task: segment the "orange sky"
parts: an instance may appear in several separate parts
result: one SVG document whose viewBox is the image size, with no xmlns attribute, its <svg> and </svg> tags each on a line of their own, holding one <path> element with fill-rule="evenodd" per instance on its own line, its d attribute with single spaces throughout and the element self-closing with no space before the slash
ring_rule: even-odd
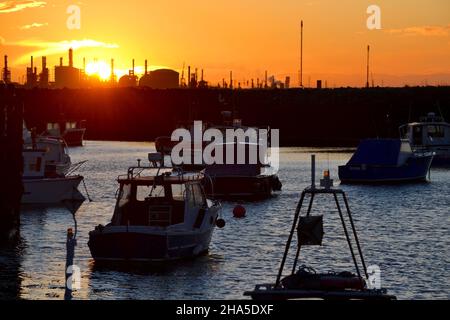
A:
<svg viewBox="0 0 450 320">
<path fill-rule="evenodd" d="M 81 2 L 57 0 L 0 1 L 0 55 L 9 54 L 13 81 L 22 81 L 30 55 L 34 55 L 40 69 L 40 56 L 46 53 L 50 67 L 57 64 L 61 55 L 67 61 L 66 49 L 72 45 L 75 49 L 75 65 L 81 68 L 83 56 L 90 62 L 96 59 L 109 65 L 109 60 L 114 57 L 118 71 L 124 72 L 131 67 L 131 59 L 135 57 L 137 66 L 143 66 L 145 58 L 149 59 L 152 68 L 163 66 L 181 71 L 184 62 L 194 68 L 205 69 L 205 77 L 214 84 L 227 77 L 232 69 L 235 79 L 242 82 L 258 77 L 262 79 L 266 69 L 280 81 L 289 74 L 294 84 L 298 86 L 300 19 L 305 20 L 304 65 L 304 85 L 314 84 L 317 78 L 327 81 L 328 86 L 363 86 L 365 82 L 365 49 L 368 43 L 372 48 L 372 69 L 374 82 L 379 85 L 450 84 L 450 0 L 340 0 L 160 0 L 85 0 Z M 366 28 L 367 7 L 374 3 L 381 7 L 382 29 L 370 31 Z M 66 27 L 67 7 L 73 3 L 81 7 L 81 30 L 70 30 Z"/>
</svg>

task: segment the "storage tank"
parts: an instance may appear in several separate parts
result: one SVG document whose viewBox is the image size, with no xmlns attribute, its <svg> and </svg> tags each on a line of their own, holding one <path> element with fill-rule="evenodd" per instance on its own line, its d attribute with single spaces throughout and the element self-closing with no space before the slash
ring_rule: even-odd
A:
<svg viewBox="0 0 450 320">
<path fill-rule="evenodd" d="M 167 69 L 159 69 L 146 74 L 140 79 L 139 86 L 144 87 L 149 87 L 155 89 L 164 89 L 179 88 L 179 73 L 173 70 Z"/>
</svg>

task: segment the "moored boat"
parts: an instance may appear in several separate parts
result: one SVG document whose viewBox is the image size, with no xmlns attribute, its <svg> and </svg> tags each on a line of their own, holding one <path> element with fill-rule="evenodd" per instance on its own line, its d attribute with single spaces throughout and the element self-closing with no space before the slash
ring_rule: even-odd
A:
<svg viewBox="0 0 450 320">
<path fill-rule="evenodd" d="M 34 149 L 23 149 L 24 167 L 23 178 L 22 178 L 24 190 L 21 200 L 22 204 L 54 204 L 66 201 L 84 201 L 85 199 L 83 195 L 79 192 L 78 187 L 84 178 L 79 175 L 68 176 L 62 175 L 58 175 L 46 176 L 45 165 L 46 150 Z"/>
<path fill-rule="evenodd" d="M 413 150 L 419 152 L 433 152 L 435 155 L 431 166 L 450 166 L 450 123 L 445 122 L 444 118 L 433 113 L 429 113 L 426 117 L 422 117 L 419 122 L 415 122 L 409 123 L 400 127 L 400 132 L 401 138 L 409 141 Z"/>
<path fill-rule="evenodd" d="M 147 262 L 164 261 L 194 257 L 207 252 L 220 210 L 220 203 L 207 199 L 201 184 L 203 177 L 202 173 L 189 173 L 178 170 L 163 167 L 160 160 L 154 160 L 162 155 L 150 154 L 149 157 L 153 163 L 158 163 L 157 167 L 152 166 L 146 167 L 129 167 L 127 175 L 118 178 L 119 187 L 117 201 L 111 222 L 105 226 L 99 226 L 89 233 L 89 247 L 94 261 L 130 261 Z"/>
<path fill-rule="evenodd" d="M 72 147 L 83 146 L 83 142 L 86 129 L 86 121 L 60 121 L 56 122 L 51 122 L 47 123 L 47 129 L 43 135 L 64 140 L 68 146 Z"/>
<path fill-rule="evenodd" d="M 342 183 L 365 183 L 369 184 L 376 183 L 401 183 L 426 181 L 430 168 L 433 157 L 433 153 L 421 153 L 413 152 L 408 141 L 397 139 L 369 139 L 361 142 L 358 148 L 346 165 L 339 167 L 339 177 Z"/>
</svg>

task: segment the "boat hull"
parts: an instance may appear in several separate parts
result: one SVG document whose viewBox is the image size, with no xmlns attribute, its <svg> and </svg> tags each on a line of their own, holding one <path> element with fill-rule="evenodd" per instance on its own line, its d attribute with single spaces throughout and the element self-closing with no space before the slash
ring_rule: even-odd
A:
<svg viewBox="0 0 450 320">
<path fill-rule="evenodd" d="M 125 226 L 115 227 L 110 227 L 106 226 L 101 230 L 97 228 L 97 230 L 90 232 L 88 246 L 95 261 L 119 261 L 152 262 L 165 261 L 190 258 L 206 253 L 208 250 L 214 226 L 202 232 L 198 231 L 182 232 L 146 231 L 146 227 Z"/>
<path fill-rule="evenodd" d="M 398 166 L 386 166 L 364 165 L 347 165 L 339 167 L 339 177 L 342 183 L 364 183 L 368 184 L 385 183 L 396 183 L 417 182 L 426 181 L 428 173 L 430 169 L 433 158 L 433 156 L 425 156 L 421 157 L 415 157 L 408 160 L 405 165 L 397 167 Z"/>
<path fill-rule="evenodd" d="M 68 146 L 74 147 L 79 146 L 83 146 L 84 135 L 86 130 L 85 128 L 80 128 L 82 129 L 72 129 L 68 130 L 64 133 L 63 138 Z"/>
<path fill-rule="evenodd" d="M 273 175 L 262 175 L 258 176 L 221 176 L 211 177 L 211 179 L 205 179 L 204 184 L 205 190 L 208 196 L 218 199 L 265 199 L 271 197 L 274 190 L 279 188 L 275 188 L 275 181 L 278 181 L 277 177 Z M 212 182 L 213 187 L 210 186 Z"/>
<path fill-rule="evenodd" d="M 22 204 L 54 204 L 66 201 L 84 201 L 85 199 L 83 195 L 78 191 L 78 187 L 83 178 L 82 176 L 75 176 L 71 177 L 58 178 L 46 179 L 23 179 L 24 191 L 21 201 Z"/>
</svg>

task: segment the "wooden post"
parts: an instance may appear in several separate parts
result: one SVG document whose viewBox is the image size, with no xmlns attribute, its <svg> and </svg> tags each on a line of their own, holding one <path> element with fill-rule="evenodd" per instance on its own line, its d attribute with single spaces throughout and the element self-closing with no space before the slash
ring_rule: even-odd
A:
<svg viewBox="0 0 450 320">
<path fill-rule="evenodd" d="M 20 226 L 20 204 L 23 191 L 22 176 L 23 166 L 22 151 L 23 143 L 22 134 L 23 112 L 23 106 L 16 94 L 16 89 L 12 86 L 0 85 L 0 147 L 2 151 L 0 154 L 0 183 L 0 242 L 9 242 L 18 239 Z"/>
</svg>

